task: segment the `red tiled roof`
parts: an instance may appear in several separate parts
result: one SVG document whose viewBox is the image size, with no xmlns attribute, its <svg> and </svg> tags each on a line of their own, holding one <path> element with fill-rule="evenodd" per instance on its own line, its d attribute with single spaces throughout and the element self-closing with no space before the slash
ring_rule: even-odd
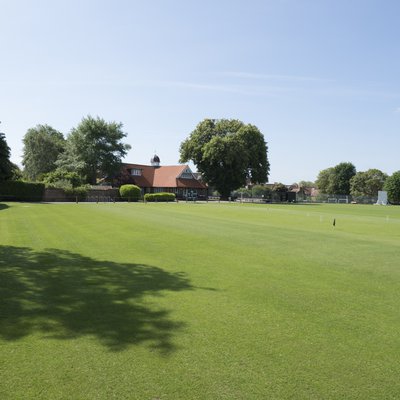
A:
<svg viewBox="0 0 400 400">
<path fill-rule="evenodd" d="M 142 173 L 141 176 L 131 175 L 131 178 L 134 180 L 135 184 L 141 187 L 149 187 L 172 188 L 176 187 L 185 188 L 192 188 L 205 189 L 206 185 L 194 178 L 190 179 L 178 178 L 188 166 L 187 165 L 167 166 L 154 167 L 152 166 L 136 164 L 123 164 L 123 168 L 127 171 L 134 169 L 140 169 Z"/>
<path fill-rule="evenodd" d="M 180 165 L 176 166 L 162 166 L 154 169 L 154 173 L 153 186 L 156 187 L 173 187 L 177 186 L 176 182 L 179 175 L 186 169 L 187 165 Z"/>
</svg>

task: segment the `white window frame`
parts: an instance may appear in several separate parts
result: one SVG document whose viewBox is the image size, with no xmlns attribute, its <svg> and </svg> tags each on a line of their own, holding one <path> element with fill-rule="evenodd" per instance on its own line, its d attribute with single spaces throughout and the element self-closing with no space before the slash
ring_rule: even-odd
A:
<svg viewBox="0 0 400 400">
<path fill-rule="evenodd" d="M 142 174 L 142 170 L 138 168 L 132 168 L 131 171 L 131 175 L 134 176 L 141 176 Z"/>
</svg>

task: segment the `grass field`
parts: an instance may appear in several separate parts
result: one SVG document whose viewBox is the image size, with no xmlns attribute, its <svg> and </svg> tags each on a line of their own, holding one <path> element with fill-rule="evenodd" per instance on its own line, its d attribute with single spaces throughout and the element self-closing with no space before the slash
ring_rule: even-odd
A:
<svg viewBox="0 0 400 400">
<path fill-rule="evenodd" d="M 9 203 L 0 205 L 0 399 L 7 399 L 394 399 L 400 398 L 400 207 L 333 205 L 145 204 L 47 204 Z"/>
</svg>

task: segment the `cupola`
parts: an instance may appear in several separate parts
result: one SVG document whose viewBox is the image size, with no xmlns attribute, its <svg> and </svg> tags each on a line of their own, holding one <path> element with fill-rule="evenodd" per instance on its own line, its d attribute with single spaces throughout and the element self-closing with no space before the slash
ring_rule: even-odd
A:
<svg viewBox="0 0 400 400">
<path fill-rule="evenodd" d="M 151 159 L 151 165 L 155 167 L 159 167 L 160 165 L 160 158 L 155 154 Z"/>
</svg>

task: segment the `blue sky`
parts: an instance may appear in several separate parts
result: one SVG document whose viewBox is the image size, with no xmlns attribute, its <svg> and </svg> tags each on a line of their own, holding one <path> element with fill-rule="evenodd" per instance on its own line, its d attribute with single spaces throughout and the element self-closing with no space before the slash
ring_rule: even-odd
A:
<svg viewBox="0 0 400 400">
<path fill-rule="evenodd" d="M 48 124 L 66 134 L 88 114 L 123 123 L 127 142 L 133 146 L 125 162 L 148 163 L 155 150 L 164 165 L 176 164 L 179 158 L 179 145 L 203 118 L 236 118 L 255 125 L 263 132 L 269 147 L 270 182 L 292 183 L 301 180 L 314 180 L 319 171 L 343 161 L 353 162 L 359 171 L 376 167 L 390 174 L 400 169 L 398 151 L 400 147 L 400 23 L 400 2 L 387 0 L 298 0 L 197 1 L 155 0 L 150 1 L 0 0 L 0 128 L 12 150 L 12 161 L 21 164 L 22 138 L 28 129 L 38 124 Z"/>
</svg>

